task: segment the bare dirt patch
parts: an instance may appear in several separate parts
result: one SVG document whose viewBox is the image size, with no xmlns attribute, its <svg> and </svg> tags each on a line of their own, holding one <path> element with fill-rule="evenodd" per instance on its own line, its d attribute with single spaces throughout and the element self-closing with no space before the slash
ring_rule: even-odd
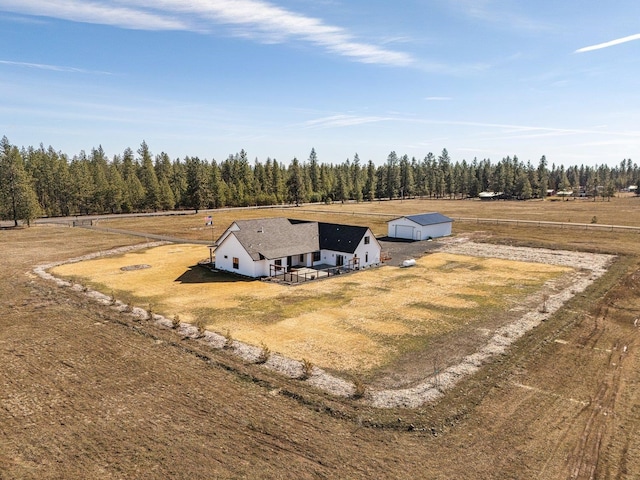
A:
<svg viewBox="0 0 640 480">
<path fill-rule="evenodd" d="M 124 266 L 120 268 L 122 271 L 130 271 L 141 270 L 149 268 L 151 268 L 151 265 L 145 264 L 137 264 L 135 265 L 130 265 Z"/>
</svg>

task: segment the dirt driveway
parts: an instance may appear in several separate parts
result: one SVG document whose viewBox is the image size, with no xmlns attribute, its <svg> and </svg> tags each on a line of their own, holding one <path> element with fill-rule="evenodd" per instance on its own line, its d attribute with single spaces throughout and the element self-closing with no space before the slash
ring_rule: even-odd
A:
<svg viewBox="0 0 640 480">
<path fill-rule="evenodd" d="M 383 253 L 387 253 L 392 258 L 387 263 L 391 265 L 401 265 L 404 260 L 419 258 L 425 254 L 439 249 L 446 242 L 445 238 L 441 241 L 430 241 L 426 240 L 420 241 L 414 241 L 401 239 L 397 239 L 385 236 L 378 238 Z"/>
</svg>

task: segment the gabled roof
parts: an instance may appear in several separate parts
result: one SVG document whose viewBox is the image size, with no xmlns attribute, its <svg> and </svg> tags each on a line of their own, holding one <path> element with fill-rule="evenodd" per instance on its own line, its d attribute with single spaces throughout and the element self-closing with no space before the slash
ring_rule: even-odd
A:
<svg viewBox="0 0 640 480">
<path fill-rule="evenodd" d="M 354 253 L 368 229 L 367 227 L 326 223 L 318 223 L 318 228 L 320 243 L 320 249 L 349 253 Z"/>
<path fill-rule="evenodd" d="M 271 259 L 280 258 L 290 255 L 295 255 L 319 250 L 318 231 L 317 226 L 314 222 L 298 223 L 291 223 L 287 218 L 263 218 L 265 219 L 242 220 L 234 222 L 240 229 L 232 232 L 254 261 L 263 258 Z"/>
<path fill-rule="evenodd" d="M 239 220 L 234 222 L 238 229 L 231 230 L 227 229 L 215 244 L 219 246 L 229 235 L 234 235 L 253 260 L 257 261 L 263 258 L 272 259 L 312 252 L 324 249 L 353 254 L 368 229 L 367 227 L 315 222 L 278 217 L 248 220 Z"/>
<path fill-rule="evenodd" d="M 405 218 L 410 220 L 422 226 L 435 225 L 435 224 L 448 223 L 453 222 L 452 219 L 439 213 L 433 212 L 429 213 L 410 215 L 398 218 Z"/>
</svg>

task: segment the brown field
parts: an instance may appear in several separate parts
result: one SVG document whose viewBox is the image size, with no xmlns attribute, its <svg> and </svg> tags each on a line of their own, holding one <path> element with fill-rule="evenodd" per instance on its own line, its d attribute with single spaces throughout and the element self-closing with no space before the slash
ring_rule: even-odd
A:
<svg viewBox="0 0 640 480">
<path fill-rule="evenodd" d="M 144 241 L 138 237 L 77 228 L 43 227 L 0 231 L 0 360 L 0 478 L 326 478 L 631 479 L 640 477 L 640 418 L 638 411 L 640 378 L 639 331 L 633 322 L 640 317 L 640 234 L 597 231 L 462 223 L 455 223 L 453 232 L 469 234 L 489 242 L 614 253 L 620 256 L 608 273 L 549 319 L 511 346 L 509 351 L 464 380 L 435 403 L 416 409 L 374 409 L 357 400 L 335 398 L 219 351 L 96 304 L 80 292 L 58 287 L 31 274 L 34 265 Z M 294 210 L 294 216 L 373 225 L 375 233 L 384 233 L 384 218 L 366 215 L 379 208 L 393 214 L 435 210 L 453 216 L 535 219 L 589 223 L 594 215 L 600 223 L 640 226 L 639 198 L 615 198 L 608 202 L 531 202 L 413 201 L 320 207 L 327 213 L 315 214 L 308 208 Z M 104 226 L 204 240 L 210 237 L 198 216 L 104 222 Z M 220 233 L 235 216 L 283 214 L 276 211 L 247 210 L 213 213 Z"/>
</svg>

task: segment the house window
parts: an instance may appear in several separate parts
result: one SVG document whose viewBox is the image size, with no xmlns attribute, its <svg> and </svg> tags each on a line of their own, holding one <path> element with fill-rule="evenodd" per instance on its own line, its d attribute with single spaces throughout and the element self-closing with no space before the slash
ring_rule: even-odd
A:
<svg viewBox="0 0 640 480">
<path fill-rule="evenodd" d="M 282 264 L 282 259 L 276 259 L 274 262 L 275 265 L 277 266 L 281 266 Z"/>
<path fill-rule="evenodd" d="M 304 262 L 305 260 L 305 256 L 304 254 L 300 254 L 299 257 L 299 262 Z"/>
<path fill-rule="evenodd" d="M 365 263 L 368 263 L 369 262 L 368 257 L 368 252 L 366 252 L 365 255 Z"/>
<path fill-rule="evenodd" d="M 234 256 L 232 260 L 233 262 L 233 268 L 235 269 L 239 269 L 239 258 L 235 257 Z"/>
<path fill-rule="evenodd" d="M 320 251 L 317 251 L 313 252 L 313 261 L 316 262 L 317 262 L 321 260 L 321 253 Z"/>
<path fill-rule="evenodd" d="M 364 244 L 370 244 L 370 236 L 365 236 L 364 239 Z"/>
</svg>

